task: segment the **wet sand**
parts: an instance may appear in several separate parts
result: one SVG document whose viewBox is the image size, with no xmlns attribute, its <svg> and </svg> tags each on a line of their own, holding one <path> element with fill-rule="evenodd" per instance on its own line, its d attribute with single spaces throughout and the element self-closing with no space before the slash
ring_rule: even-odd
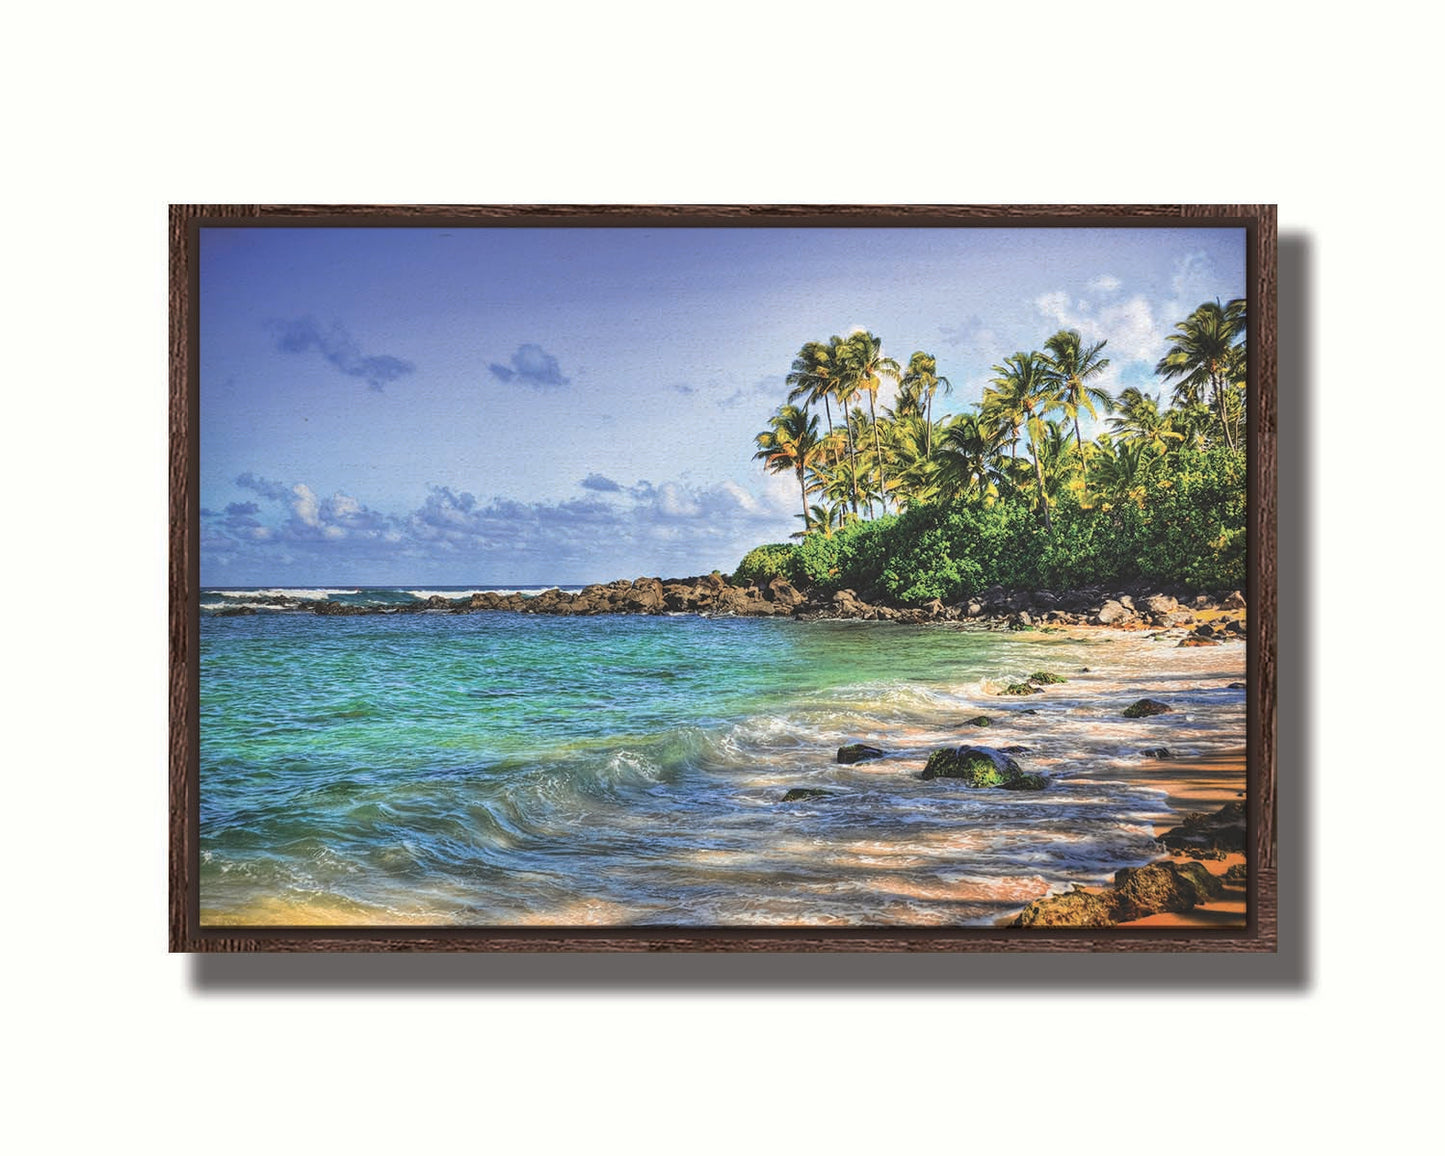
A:
<svg viewBox="0 0 1445 1156">
<path fill-rule="evenodd" d="M 1217 755 L 1147 761 L 1136 768 L 1136 773 L 1122 775 L 1116 770 L 1098 776 L 1116 781 L 1122 778 L 1134 784 L 1163 791 L 1172 814 L 1163 815 L 1154 823 L 1157 836 L 1179 824 L 1187 812 L 1215 812 L 1228 803 L 1244 800 L 1246 786 L 1245 750 L 1241 748 Z M 1243 927 L 1246 919 L 1246 889 L 1241 885 L 1225 883 L 1223 897 L 1186 913 L 1160 913 L 1120 924 L 1129 927 Z M 1202 860 L 1202 864 L 1212 875 L 1221 876 L 1232 866 L 1246 862 L 1244 854 L 1232 853 L 1222 860 Z M 1184 864 L 1192 861 L 1189 856 L 1173 854 L 1166 860 Z M 1096 893 L 1104 889 L 1089 888 Z"/>
</svg>

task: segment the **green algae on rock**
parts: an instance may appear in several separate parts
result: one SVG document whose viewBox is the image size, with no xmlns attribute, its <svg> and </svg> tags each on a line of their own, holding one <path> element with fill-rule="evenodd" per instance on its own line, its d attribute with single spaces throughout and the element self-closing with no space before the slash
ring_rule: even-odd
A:
<svg viewBox="0 0 1445 1156">
<path fill-rule="evenodd" d="M 1015 760 L 1002 752 L 988 747 L 964 746 L 955 748 L 942 748 L 931 753 L 921 776 L 925 781 L 940 778 L 959 779 L 974 788 L 996 788 L 1008 790 L 1043 790 L 1047 785 L 1047 779 L 1041 775 L 1024 773 Z"/>
<path fill-rule="evenodd" d="M 1152 716 L 1172 712 L 1173 708 L 1166 704 L 1155 700 L 1145 698 L 1137 701 L 1122 712 L 1125 718 L 1134 719 Z"/>
</svg>

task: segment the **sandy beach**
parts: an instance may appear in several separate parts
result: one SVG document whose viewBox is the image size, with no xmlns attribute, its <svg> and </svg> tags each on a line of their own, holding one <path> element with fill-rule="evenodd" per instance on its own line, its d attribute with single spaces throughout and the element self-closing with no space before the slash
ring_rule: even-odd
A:
<svg viewBox="0 0 1445 1156">
<path fill-rule="evenodd" d="M 1178 825 L 1186 812 L 1215 812 L 1228 803 L 1240 801 L 1246 796 L 1246 751 L 1242 748 L 1221 754 L 1191 758 L 1162 759 L 1141 765 L 1135 774 L 1124 776 L 1133 784 L 1162 791 L 1173 814 L 1154 823 L 1157 836 Z M 1224 896 L 1185 913 L 1159 913 L 1119 925 L 1131 927 L 1243 927 L 1246 917 L 1246 889 L 1241 885 L 1223 882 Z M 1232 866 L 1246 862 L 1244 854 L 1230 853 L 1223 859 L 1204 859 L 1201 865 L 1213 875 L 1222 877 Z M 1171 854 L 1166 861 L 1181 863 L 1194 862 L 1188 855 Z M 1115 769 L 1107 777 L 1118 780 L 1120 775 Z M 1104 889 L 1089 888 L 1096 893 Z"/>
</svg>

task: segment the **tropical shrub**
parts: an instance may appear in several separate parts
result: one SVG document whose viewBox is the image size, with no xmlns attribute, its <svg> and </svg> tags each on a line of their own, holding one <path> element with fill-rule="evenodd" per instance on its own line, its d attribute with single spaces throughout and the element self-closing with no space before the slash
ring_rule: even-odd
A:
<svg viewBox="0 0 1445 1156">
<path fill-rule="evenodd" d="M 777 577 L 781 577 L 791 582 L 799 581 L 796 560 L 796 547 L 786 542 L 755 547 L 743 558 L 731 577 L 731 584 L 742 587 L 751 584 L 763 585 Z"/>
</svg>

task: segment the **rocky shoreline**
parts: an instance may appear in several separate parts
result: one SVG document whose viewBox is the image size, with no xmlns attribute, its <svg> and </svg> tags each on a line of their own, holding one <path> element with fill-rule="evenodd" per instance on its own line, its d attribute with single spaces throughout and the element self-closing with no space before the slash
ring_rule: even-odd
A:
<svg viewBox="0 0 1445 1156">
<path fill-rule="evenodd" d="M 760 585 L 735 586 L 717 573 L 677 580 L 648 577 L 590 585 L 575 593 L 554 588 L 533 596 L 480 592 L 456 599 L 438 595 L 401 605 L 365 605 L 327 600 L 307 601 L 284 595 L 257 596 L 261 611 L 307 611 L 320 617 L 445 612 L 460 614 L 495 611 L 571 616 L 611 614 L 695 614 L 712 617 L 792 617 L 800 620 L 849 619 L 902 623 L 969 622 L 995 629 L 1029 629 L 1042 627 L 1105 626 L 1127 629 L 1165 629 L 1193 626 L 1181 645 L 1212 645 L 1225 638 L 1245 636 L 1245 599 L 1239 591 L 1198 592 L 1143 583 L 1120 587 L 1091 586 L 1069 591 L 1009 591 L 996 587 L 951 605 L 935 600 L 920 606 L 898 606 L 877 592 L 800 590 L 781 577 Z M 258 614 L 255 605 L 208 611 L 217 618 Z"/>
</svg>

